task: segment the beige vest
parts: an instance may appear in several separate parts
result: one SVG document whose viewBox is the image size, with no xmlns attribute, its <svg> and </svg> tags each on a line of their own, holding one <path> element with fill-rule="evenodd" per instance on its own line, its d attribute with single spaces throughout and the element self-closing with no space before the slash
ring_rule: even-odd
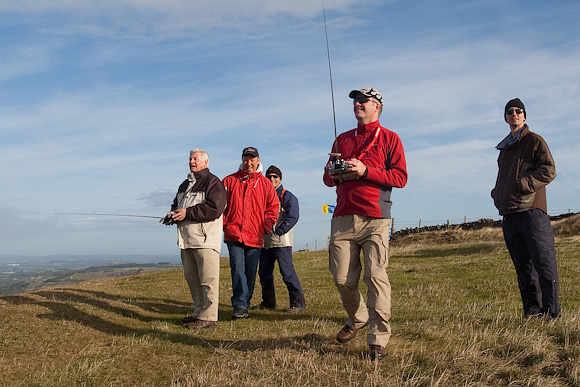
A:
<svg viewBox="0 0 580 387">
<path fill-rule="evenodd" d="M 288 232 L 280 236 L 277 235 L 272 231 L 264 236 L 263 248 L 286 247 L 291 247 L 293 244 L 293 228 Z M 274 231 L 283 220 L 285 216 L 285 211 L 281 204 L 279 206 L 279 213 L 277 221 L 273 227 Z"/>
<path fill-rule="evenodd" d="M 223 214 L 219 218 L 208 222 L 201 222 L 186 220 L 178 222 L 178 245 L 180 249 L 195 248 L 207 248 L 216 250 L 219 254 L 221 250 L 223 230 Z M 192 192 L 188 190 L 186 193 L 184 208 L 186 208 L 206 201 L 205 192 Z"/>
</svg>

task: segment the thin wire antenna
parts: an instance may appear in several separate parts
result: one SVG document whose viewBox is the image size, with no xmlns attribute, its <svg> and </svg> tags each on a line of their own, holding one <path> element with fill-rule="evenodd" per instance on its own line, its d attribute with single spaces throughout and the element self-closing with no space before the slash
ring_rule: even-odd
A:
<svg viewBox="0 0 580 387">
<path fill-rule="evenodd" d="M 333 121 L 334 125 L 335 145 L 335 152 L 329 155 L 334 156 L 340 157 L 340 153 L 338 153 L 338 145 L 336 141 L 337 137 L 337 128 L 336 121 L 335 104 L 333 86 L 333 82 L 331 64 L 328 35 L 327 29 L 327 25 L 325 13 L 324 0 L 321 0 L 322 4 L 322 7 L 324 24 L 326 43 L 328 63 L 330 82 L 331 93 L 332 101 Z"/>
<path fill-rule="evenodd" d="M 155 216 L 134 215 L 122 214 L 118 214 L 96 213 L 87 213 L 67 212 L 63 212 L 61 213 L 55 213 L 55 215 L 71 215 L 92 216 L 104 216 L 123 217 L 144 218 L 163 219 L 163 217 Z"/>
</svg>

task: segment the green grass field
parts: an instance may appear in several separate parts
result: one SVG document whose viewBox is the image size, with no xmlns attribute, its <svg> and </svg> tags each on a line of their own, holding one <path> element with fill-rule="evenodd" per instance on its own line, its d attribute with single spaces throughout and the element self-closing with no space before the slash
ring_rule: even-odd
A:
<svg viewBox="0 0 580 387">
<path fill-rule="evenodd" d="M 348 344 L 339 344 L 334 337 L 347 319 L 328 270 L 327 251 L 295 253 L 295 264 L 303 285 L 308 305 L 307 311 L 297 315 L 286 315 L 287 293 L 278 273 L 277 280 L 279 311 L 253 311 L 252 319 L 230 321 L 231 287 L 228 260 L 221 258 L 220 320 L 216 328 L 190 332 L 181 326 L 181 320 L 190 309 L 190 297 L 181 269 L 128 277 L 94 280 L 73 285 L 0 298 L 0 385 L 8 386 L 580 386 L 580 247 L 577 237 L 558 238 L 557 245 L 563 318 L 550 322 L 523 319 L 515 274 L 508 253 L 497 231 L 456 231 L 435 233 L 433 238 L 404 238 L 392 244 L 389 273 L 393 291 L 392 325 L 393 335 L 387 348 L 388 356 L 381 363 L 368 360 L 365 331 Z M 259 303 L 260 288 L 258 283 L 253 304 Z"/>
</svg>

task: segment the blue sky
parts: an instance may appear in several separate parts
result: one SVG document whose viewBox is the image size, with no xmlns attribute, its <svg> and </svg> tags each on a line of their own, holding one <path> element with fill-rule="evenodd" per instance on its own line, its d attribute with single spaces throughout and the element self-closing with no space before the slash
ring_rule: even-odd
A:
<svg viewBox="0 0 580 387">
<path fill-rule="evenodd" d="M 273 163 L 283 171 L 283 184 L 301 200 L 301 219 L 295 231 L 295 250 L 322 244 L 323 232 L 328 233 L 330 216 L 321 214 L 321 204 L 335 204 L 335 191 L 322 183 L 322 173 L 334 136 L 331 97 L 321 3 L 309 0 L 279 1 L 268 0 L 154 1 L 19 0 L 0 4 L 0 193 L 0 255 L 97 254 L 177 254 L 176 231 L 151 219 L 92 216 L 54 215 L 61 212 L 110 213 L 163 216 L 188 170 L 189 149 L 199 147 L 210 152 L 210 170 L 221 178 L 237 170 L 244 146 L 258 147 L 265 168 Z M 497 144 L 509 131 L 502 114 L 506 101 L 517 96 L 526 104 L 528 126 L 546 139 L 556 162 L 558 175 L 548 188 L 549 214 L 580 210 L 580 133 L 578 129 L 580 98 L 580 2 L 575 0 L 550 2 L 478 0 L 450 1 L 325 0 L 334 86 L 338 132 L 355 127 L 349 91 L 370 85 L 382 91 L 385 103 L 381 123 L 399 134 L 406 150 L 409 178 L 407 186 L 392 193 L 396 229 L 431 224 L 498 217 L 490 197 L 496 174 Z"/>
</svg>

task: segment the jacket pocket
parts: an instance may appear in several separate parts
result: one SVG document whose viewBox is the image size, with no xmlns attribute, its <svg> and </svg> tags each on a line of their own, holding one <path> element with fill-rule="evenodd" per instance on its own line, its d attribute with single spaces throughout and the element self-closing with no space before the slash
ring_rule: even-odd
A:
<svg viewBox="0 0 580 387">
<path fill-rule="evenodd" d="M 522 210 L 526 210 L 530 209 L 534 201 L 534 199 L 536 194 L 537 193 L 533 192 L 532 193 L 521 195 L 519 198 L 519 208 Z"/>
</svg>

